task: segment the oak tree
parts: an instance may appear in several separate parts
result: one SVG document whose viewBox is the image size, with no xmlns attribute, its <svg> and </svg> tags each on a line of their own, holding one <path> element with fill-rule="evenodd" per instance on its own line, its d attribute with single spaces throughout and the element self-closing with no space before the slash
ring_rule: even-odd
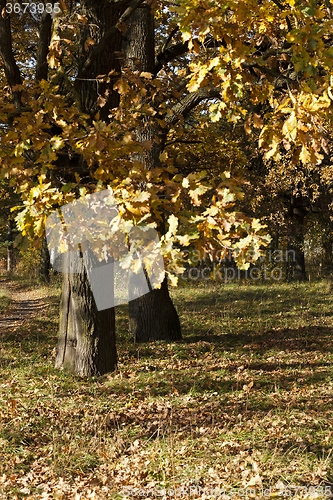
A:
<svg viewBox="0 0 333 500">
<path fill-rule="evenodd" d="M 77 2 L 42 3 L 39 13 L 32 6 L 37 4 L 0 0 L 0 51 L 4 72 L 1 82 L 1 176 L 15 185 L 23 203 L 16 219 L 23 236 L 33 234 L 37 246 L 42 242 L 47 215 L 58 208 L 90 193 L 111 189 L 117 202 L 119 226 L 128 230 L 133 226 L 154 227 L 159 231 L 167 276 L 173 285 L 178 281 L 175 273 L 182 271 L 180 246 L 186 247 L 191 241 L 214 257 L 217 248 L 232 248 L 240 265 L 249 266 L 244 250 L 250 249 L 253 260 L 259 255 L 259 247 L 268 240 L 262 234 L 262 225 L 256 220 L 244 217 L 235 210 L 235 202 L 242 197 L 239 187 L 230 174 L 231 160 L 211 176 L 204 165 L 182 172 L 173 154 L 166 150 L 168 143 L 179 144 L 188 117 L 198 108 L 194 129 L 207 120 L 207 102 L 212 102 L 216 120 L 224 102 L 232 120 L 237 118 L 241 94 L 229 93 L 219 78 L 214 78 L 214 69 L 218 69 L 217 60 L 225 43 L 219 33 L 199 33 L 198 39 L 189 35 L 182 18 L 184 13 L 197 16 L 197 6 L 176 4 L 181 10 L 175 15 L 169 2 L 150 2 L 142 0 L 84 0 Z M 98 311 L 82 260 L 82 252 L 66 253 L 69 269 L 82 266 L 83 273 L 67 273 L 64 278 L 60 315 L 60 334 L 56 365 L 68 368 L 83 376 L 105 373 L 114 369 L 116 360 L 114 308 Z M 160 287 L 131 304 L 131 321 L 137 340 L 180 338 L 180 324 L 169 295 L 166 278 Z M 29 43 L 26 36 L 13 36 L 13 24 L 17 27 L 16 33 L 29 32 Z M 204 69 L 202 74 L 192 64 Z"/>
</svg>

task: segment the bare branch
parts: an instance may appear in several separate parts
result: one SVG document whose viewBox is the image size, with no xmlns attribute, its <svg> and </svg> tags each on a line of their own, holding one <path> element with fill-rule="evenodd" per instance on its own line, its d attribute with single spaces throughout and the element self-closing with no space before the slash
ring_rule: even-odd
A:
<svg viewBox="0 0 333 500">
<path fill-rule="evenodd" d="M 5 74 L 8 83 L 12 90 L 13 102 L 16 108 L 20 110 L 21 104 L 21 91 L 12 89 L 19 85 L 22 85 L 22 79 L 12 51 L 12 40 L 11 33 L 10 18 L 6 11 L 6 0 L 0 0 L 0 54 L 3 61 Z"/>
</svg>

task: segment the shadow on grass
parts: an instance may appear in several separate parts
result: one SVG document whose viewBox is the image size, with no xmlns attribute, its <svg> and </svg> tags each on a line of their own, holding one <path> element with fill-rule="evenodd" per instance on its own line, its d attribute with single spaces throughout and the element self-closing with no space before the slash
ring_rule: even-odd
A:
<svg viewBox="0 0 333 500">
<path fill-rule="evenodd" d="M 275 349 L 290 351 L 307 351 L 310 353 L 315 350 L 325 352 L 333 352 L 333 345 L 331 341 L 333 332 L 333 328 L 320 326 L 307 326 L 309 327 L 287 328 L 277 328 L 273 330 L 264 330 L 262 333 L 254 332 L 243 333 L 238 335 L 234 334 L 226 333 L 218 335 L 211 334 L 203 335 L 184 335 L 182 342 L 188 344 L 194 344 L 200 342 L 204 342 L 216 345 L 222 347 L 237 347 L 250 348 L 252 352 L 257 352 L 261 353 L 268 350 Z"/>
</svg>

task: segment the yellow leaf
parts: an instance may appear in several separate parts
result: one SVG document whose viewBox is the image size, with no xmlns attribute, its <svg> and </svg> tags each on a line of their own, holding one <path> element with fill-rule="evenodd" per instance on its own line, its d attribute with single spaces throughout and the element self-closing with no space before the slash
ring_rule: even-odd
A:
<svg viewBox="0 0 333 500">
<path fill-rule="evenodd" d="M 199 43 L 195 40 L 193 38 L 193 49 L 196 54 L 200 54 L 200 47 Z"/>
<path fill-rule="evenodd" d="M 89 36 L 85 42 L 85 49 L 86 51 L 90 48 L 89 47 L 95 44 L 95 41 L 90 37 Z"/>
<path fill-rule="evenodd" d="M 251 126 L 251 116 L 244 122 L 244 126 L 245 132 L 249 135 L 251 135 L 252 131 L 251 128 L 250 124 Z"/>
<path fill-rule="evenodd" d="M 171 286 L 176 287 L 178 282 L 178 277 L 170 273 L 168 273 L 168 278 L 170 282 Z"/>
<path fill-rule="evenodd" d="M 297 120 L 294 110 L 290 115 L 288 119 L 285 121 L 282 129 L 282 133 L 287 136 L 289 135 L 293 140 L 295 140 L 297 135 Z"/>
<path fill-rule="evenodd" d="M 99 95 L 96 102 L 98 106 L 103 107 L 105 106 L 106 102 L 107 102 L 105 98 L 104 98 L 100 95 Z"/>
<path fill-rule="evenodd" d="M 166 151 L 162 151 L 164 152 L 160 153 L 159 158 L 161 162 L 165 162 L 168 158 L 168 155 Z"/>
<path fill-rule="evenodd" d="M 178 240 L 181 245 L 184 246 L 188 246 L 190 244 L 190 240 L 188 235 L 184 235 L 186 236 L 178 236 Z"/>
<path fill-rule="evenodd" d="M 173 235 L 176 233 L 178 225 L 178 218 L 176 217 L 173 214 L 169 216 L 168 221 L 169 227 L 168 234 Z"/>
<path fill-rule="evenodd" d="M 310 162 L 311 160 L 311 156 L 309 151 L 305 145 L 303 145 L 302 148 L 300 155 L 300 159 L 303 164 L 306 164 Z"/>
<path fill-rule="evenodd" d="M 60 5 L 61 9 L 63 12 L 67 10 L 67 6 L 65 1 L 61 0 L 59 0 Z"/>
<path fill-rule="evenodd" d="M 148 72 L 141 72 L 140 75 L 141 78 L 152 79 L 153 75 L 152 73 Z"/>
<path fill-rule="evenodd" d="M 48 63 L 51 69 L 53 69 L 60 66 L 59 60 L 53 55 L 55 54 L 50 54 L 48 57 Z"/>
<path fill-rule="evenodd" d="M 255 232 L 256 232 L 261 229 L 267 227 L 266 225 L 262 225 L 258 219 L 253 219 L 252 223 L 251 224 L 251 225 Z"/>
<path fill-rule="evenodd" d="M 133 199 L 133 202 L 143 202 L 147 201 L 150 197 L 151 196 L 150 193 L 146 192 L 141 192 L 137 197 Z"/>
<path fill-rule="evenodd" d="M 255 128 L 262 128 L 264 124 L 261 116 L 257 114 L 253 114 L 253 124 Z"/>
</svg>

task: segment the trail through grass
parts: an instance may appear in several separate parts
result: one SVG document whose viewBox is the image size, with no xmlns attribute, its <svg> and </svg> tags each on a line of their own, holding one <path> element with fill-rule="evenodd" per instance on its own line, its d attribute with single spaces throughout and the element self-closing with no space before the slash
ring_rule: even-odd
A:
<svg viewBox="0 0 333 500">
<path fill-rule="evenodd" d="M 328 282 L 312 285 L 202 285 L 181 288 L 171 291 L 181 318 L 184 338 L 183 342 L 134 344 L 128 332 L 127 306 L 117 308 L 119 366 L 117 373 L 95 379 L 85 380 L 53 368 L 56 345 L 59 287 L 48 288 L 48 310 L 15 332 L 9 332 L 1 338 L 0 369 L 0 498 L 58 499 L 123 498 L 125 494 L 135 498 L 218 498 L 217 492 L 224 489 L 230 498 L 259 498 L 264 488 L 266 497 L 295 498 L 327 498 L 333 487 L 333 429 L 332 300 Z"/>
</svg>

